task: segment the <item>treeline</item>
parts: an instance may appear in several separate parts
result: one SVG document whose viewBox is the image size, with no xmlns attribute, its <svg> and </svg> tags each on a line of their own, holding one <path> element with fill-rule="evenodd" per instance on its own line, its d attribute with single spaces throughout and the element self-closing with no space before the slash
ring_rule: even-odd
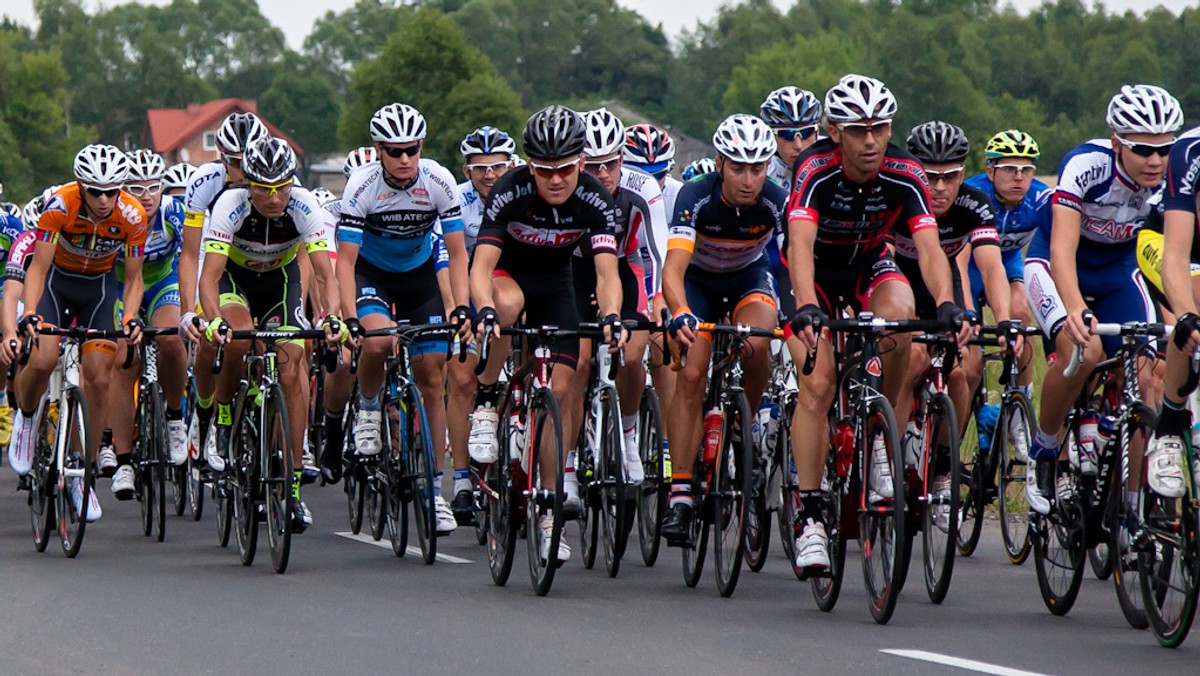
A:
<svg viewBox="0 0 1200 676">
<path fill-rule="evenodd" d="M 87 141 L 140 142 L 147 108 L 178 107 L 215 97 L 234 96 L 258 99 L 260 112 L 294 136 L 313 156 L 367 141 L 365 119 L 383 101 L 406 100 L 425 112 L 430 121 L 429 155 L 454 163 L 458 139 L 477 124 L 492 123 L 517 131 L 528 110 L 559 100 L 582 107 L 617 98 L 680 130 L 704 138 L 728 111 L 755 111 L 768 90 L 792 83 L 822 94 L 843 72 L 865 72 L 887 81 L 899 98 L 898 133 L 928 119 L 944 119 L 965 127 L 979 152 L 984 139 L 998 129 L 1016 126 L 1033 133 L 1044 147 L 1043 167 L 1052 168 L 1066 149 L 1104 131 L 1104 105 L 1121 84 L 1139 82 L 1164 85 L 1183 102 L 1185 113 L 1200 111 L 1200 83 L 1187 71 L 1200 61 L 1200 10 L 1114 15 L 1076 0 L 1048 3 L 1025 17 L 990 0 L 799 0 L 784 13 L 767 0 L 749 0 L 723 9 L 670 44 L 659 27 L 610 0 L 427 0 L 404 5 L 392 0 L 360 0 L 354 7 L 319 18 L 299 52 L 289 49 L 282 33 L 252 0 L 175 0 L 167 6 L 121 5 L 88 13 L 79 0 L 35 0 L 38 28 L 0 23 L 0 178 L 10 195 L 20 197 L 68 174 L 72 152 Z"/>
</svg>

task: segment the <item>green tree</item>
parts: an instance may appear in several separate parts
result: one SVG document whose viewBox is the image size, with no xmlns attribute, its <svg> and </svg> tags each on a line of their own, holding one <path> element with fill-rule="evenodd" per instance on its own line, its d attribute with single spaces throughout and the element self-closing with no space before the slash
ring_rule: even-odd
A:
<svg viewBox="0 0 1200 676">
<path fill-rule="evenodd" d="M 351 84 L 351 102 L 341 117 L 337 133 L 343 145 L 354 146 L 369 143 L 368 124 L 371 115 L 382 105 L 399 101 L 414 106 L 425 115 L 428 126 L 425 155 L 452 167 L 459 162 L 457 148 L 463 136 L 478 125 L 489 124 L 518 133 L 525 118 L 517 94 L 499 78 L 484 54 L 469 42 L 465 34 L 452 19 L 434 9 L 423 9 L 412 14 L 389 39 L 378 57 L 359 64 L 355 69 Z"/>
<path fill-rule="evenodd" d="M 811 91 L 822 100 L 825 92 L 845 73 L 864 69 L 866 62 L 866 49 L 864 45 L 832 33 L 823 33 L 814 36 L 796 35 L 789 41 L 780 41 L 749 55 L 745 60 L 745 65 L 736 66 L 722 100 L 724 110 L 757 113 L 766 94 L 782 86 L 793 85 Z"/>
<path fill-rule="evenodd" d="M 376 56 L 386 43 L 388 37 L 400 27 L 402 20 L 411 15 L 412 9 L 401 4 L 396 0 L 357 0 L 354 6 L 339 13 L 330 11 L 316 21 L 312 31 L 304 40 L 303 51 L 314 67 L 326 71 L 335 87 L 344 95 L 353 69 L 356 64 Z"/>
<path fill-rule="evenodd" d="M 270 87 L 258 98 L 259 109 L 263 116 L 301 144 L 309 157 L 330 152 L 339 148 L 331 122 L 338 119 L 340 109 L 336 90 L 323 73 L 310 71 L 305 61 L 293 55 L 278 72 Z"/>
</svg>

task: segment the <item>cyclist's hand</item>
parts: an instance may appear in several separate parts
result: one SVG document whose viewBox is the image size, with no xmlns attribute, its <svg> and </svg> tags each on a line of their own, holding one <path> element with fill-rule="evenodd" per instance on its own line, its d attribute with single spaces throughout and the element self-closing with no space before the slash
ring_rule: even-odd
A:
<svg viewBox="0 0 1200 676">
<path fill-rule="evenodd" d="M 345 323 L 341 319 L 335 315 L 328 315 L 322 322 L 322 327 L 325 333 L 325 338 L 328 345 L 335 349 L 348 340 L 349 336 Z"/>
<path fill-rule="evenodd" d="M 820 327 L 829 323 L 829 318 L 816 304 L 807 304 L 797 310 L 790 321 L 790 327 L 793 333 L 799 338 L 809 352 L 817 349 Z"/>
<path fill-rule="evenodd" d="M 227 343 L 229 339 L 227 333 L 231 328 L 223 319 L 218 316 L 213 318 L 208 324 L 205 331 L 205 336 L 210 343 L 219 344 L 223 344 Z"/>
<path fill-rule="evenodd" d="M 1019 358 L 1021 357 L 1025 344 L 1022 321 L 1017 320 L 1005 320 L 996 323 L 998 345 L 1002 348 L 1008 348 L 1008 334 L 1015 329 L 1016 332 L 1013 341 L 1013 351 L 1015 356 Z"/>
<path fill-rule="evenodd" d="M 187 340 L 197 343 L 203 338 L 206 325 L 204 321 L 193 312 L 186 312 L 181 317 L 179 327 L 179 333 Z"/>
<path fill-rule="evenodd" d="M 145 323 L 139 316 L 132 316 L 125 319 L 123 323 L 123 330 L 128 341 L 131 345 L 140 343 L 143 329 L 145 328 Z"/>
<path fill-rule="evenodd" d="M 8 329 L 0 339 L 0 360 L 6 365 L 12 364 L 17 360 L 20 348 L 16 332 Z"/>
<path fill-rule="evenodd" d="M 38 329 L 42 321 L 41 316 L 33 312 L 27 312 L 18 322 L 17 330 L 20 335 L 28 338 L 32 338 L 36 337 Z"/>
<path fill-rule="evenodd" d="M 696 328 L 699 323 L 698 317 L 686 310 L 681 310 L 674 317 L 668 326 L 668 331 L 671 337 L 675 340 L 682 346 L 686 348 L 690 347 L 697 339 Z"/>
<path fill-rule="evenodd" d="M 472 324 L 473 316 L 469 307 L 464 305 L 460 305 L 453 310 L 449 315 L 449 321 L 456 329 L 457 336 L 462 340 L 470 341 L 472 337 Z"/>
<path fill-rule="evenodd" d="M 656 325 L 660 324 L 662 313 L 663 310 L 667 309 L 665 299 L 661 293 L 655 295 L 652 302 L 651 313 L 651 317 Z"/>
<path fill-rule="evenodd" d="M 500 338 L 500 329 L 497 311 L 491 307 L 484 307 L 477 312 L 475 318 L 474 337 L 478 340 L 483 340 L 486 334 L 490 334 L 491 338 Z"/>
<path fill-rule="evenodd" d="M 357 348 L 365 330 L 362 326 L 360 320 L 356 317 L 349 317 L 344 320 L 346 335 L 346 342 L 352 350 Z"/>
<path fill-rule="evenodd" d="M 955 303 L 946 300 L 937 307 L 937 319 L 940 324 L 955 335 L 957 343 L 960 348 L 965 346 L 974 333 L 974 328 L 968 318 L 966 311 Z"/>
<path fill-rule="evenodd" d="M 628 331 L 626 331 L 620 317 L 616 314 L 609 314 L 603 319 L 602 324 L 605 342 L 609 345 L 609 352 L 614 353 L 623 348 L 627 340 Z"/>
<path fill-rule="evenodd" d="M 1172 335 L 1172 339 L 1176 347 L 1189 356 L 1195 353 L 1200 347 L 1200 316 L 1194 313 L 1189 312 L 1178 316 Z"/>
<path fill-rule="evenodd" d="M 1072 343 L 1078 346 L 1085 347 L 1088 343 L 1095 328 L 1096 320 L 1087 307 L 1084 306 L 1076 310 L 1068 312 L 1063 330 Z"/>
</svg>

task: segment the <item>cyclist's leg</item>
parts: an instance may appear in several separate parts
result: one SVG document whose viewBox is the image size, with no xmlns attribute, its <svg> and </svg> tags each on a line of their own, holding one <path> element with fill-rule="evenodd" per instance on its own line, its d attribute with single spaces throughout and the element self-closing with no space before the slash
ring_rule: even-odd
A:
<svg viewBox="0 0 1200 676">
<path fill-rule="evenodd" d="M 902 391 L 909 399 L 910 405 L 906 408 L 896 408 L 895 413 L 898 424 L 910 422 L 911 406 L 911 397 L 925 382 L 930 362 L 928 349 L 923 345 L 917 345 L 911 351 Z M 936 304 L 921 276 L 919 267 L 916 260 L 898 256 L 895 260 L 898 267 L 905 276 L 912 290 L 915 310 L 914 317 L 922 319 L 934 319 L 936 314 Z"/>
<path fill-rule="evenodd" d="M 915 300 L 910 286 L 889 253 L 883 252 L 868 274 L 860 278 L 857 292 L 860 306 L 868 307 L 877 317 L 894 320 L 905 320 L 915 316 Z M 892 404 L 897 416 L 906 419 L 912 403 L 912 388 L 906 386 L 905 376 L 907 372 L 911 351 L 911 334 L 904 332 L 892 334 L 881 345 L 884 394 Z"/>
<path fill-rule="evenodd" d="M 731 313 L 734 323 L 769 329 L 777 328 L 779 310 L 773 289 L 774 283 L 766 261 L 761 261 L 738 273 L 740 297 Z M 756 411 L 770 375 L 770 338 L 756 337 L 747 340 L 747 347 L 743 361 L 745 390 L 751 411 Z"/>
<path fill-rule="evenodd" d="M 1010 313 L 1013 319 L 1020 321 L 1026 326 L 1034 326 L 1035 316 L 1030 305 L 1025 283 L 1025 273 L 1024 254 L 1020 249 L 1002 254 L 1010 286 Z M 1027 395 L 1032 395 L 1033 370 L 1032 365 L 1035 350 L 1028 343 L 1018 362 L 1020 369 L 1017 383 L 1024 388 Z"/>
<path fill-rule="evenodd" d="M 158 350 L 158 378 L 162 387 L 167 409 L 168 419 L 183 419 L 171 417 L 176 412 L 181 414 L 183 397 L 187 374 L 187 354 L 182 338 L 176 334 L 156 338 Z M 166 329 L 178 327 L 181 313 L 180 309 L 177 276 L 173 273 L 165 279 L 156 284 L 147 291 L 146 296 L 149 302 L 143 304 L 153 327 Z"/>
<path fill-rule="evenodd" d="M 109 341 L 87 341 L 81 347 L 81 385 L 87 398 L 89 423 L 96 430 L 103 430 L 108 423 L 107 415 L 111 407 L 108 400 L 111 371 L 116 352 L 116 344 Z M 73 312 L 78 319 L 78 326 L 112 331 L 120 326 L 118 310 L 119 297 L 116 273 L 113 269 L 106 274 L 84 279 L 83 284 L 75 283 Z M 89 449 L 89 454 L 94 454 L 99 446 L 101 435 L 95 434 L 96 448 Z M 127 395 L 121 394 L 123 401 Z M 80 287 L 87 287 L 86 292 Z"/>
</svg>

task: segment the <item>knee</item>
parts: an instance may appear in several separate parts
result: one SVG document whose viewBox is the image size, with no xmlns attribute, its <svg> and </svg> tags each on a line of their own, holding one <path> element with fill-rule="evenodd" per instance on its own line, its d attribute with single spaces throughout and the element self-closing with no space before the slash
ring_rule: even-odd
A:
<svg viewBox="0 0 1200 676">
<path fill-rule="evenodd" d="M 825 413 L 833 403 L 835 386 L 833 369 L 814 369 L 813 373 L 800 381 L 797 394 L 797 400 L 798 410 L 802 408 L 807 411 Z"/>
<path fill-rule="evenodd" d="M 876 315 L 885 319 L 898 320 L 908 319 L 915 316 L 915 304 L 910 290 L 908 293 L 892 293 L 883 298 L 877 303 L 872 303 L 872 308 Z"/>
<path fill-rule="evenodd" d="M 364 339 L 362 353 L 362 358 L 375 362 L 384 360 L 391 351 L 391 339 L 386 337 Z"/>
</svg>

